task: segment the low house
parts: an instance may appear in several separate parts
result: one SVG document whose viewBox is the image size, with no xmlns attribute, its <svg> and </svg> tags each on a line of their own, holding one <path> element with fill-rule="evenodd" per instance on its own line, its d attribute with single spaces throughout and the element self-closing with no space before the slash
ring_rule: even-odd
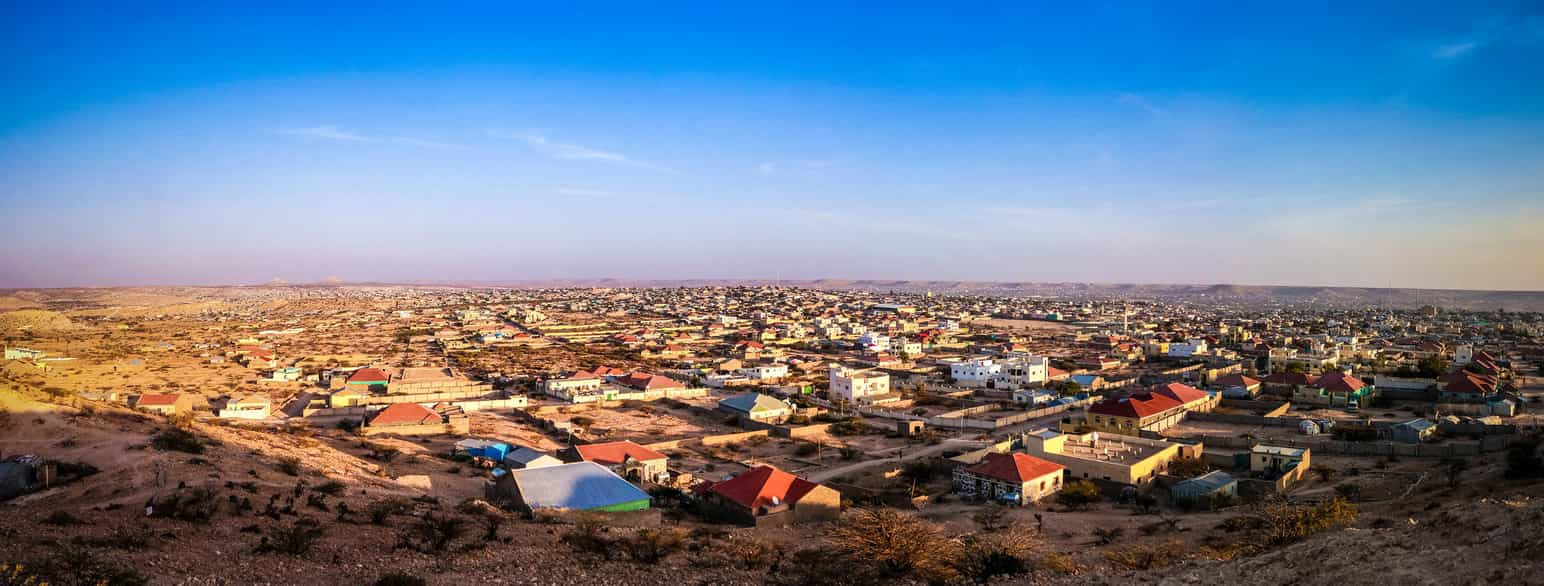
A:
<svg viewBox="0 0 1544 586">
<path fill-rule="evenodd" d="M 1392 440 L 1403 443 L 1419 443 L 1430 440 L 1435 434 L 1438 427 L 1436 423 L 1425 419 L 1414 419 L 1389 426 Z"/>
<path fill-rule="evenodd" d="M 192 409 L 192 399 L 189 395 L 173 394 L 144 394 L 139 396 L 134 405 L 136 409 L 162 415 L 174 415 L 180 413 L 189 413 Z"/>
<path fill-rule="evenodd" d="M 344 384 L 363 388 L 370 391 L 384 392 L 390 382 L 389 376 L 383 369 L 366 367 L 356 370 L 347 377 Z"/>
<path fill-rule="evenodd" d="M 439 411 L 414 403 L 394 403 L 366 418 L 365 426 L 360 431 L 365 434 L 430 435 L 450 433 L 467 433 L 469 429 L 469 420 L 463 411 L 443 404 Z"/>
<path fill-rule="evenodd" d="M 270 416 L 272 409 L 272 402 L 268 397 L 251 395 L 230 398 L 217 415 L 221 418 L 259 420 L 266 419 Z"/>
<path fill-rule="evenodd" d="M 971 466 L 955 468 L 953 479 L 953 491 L 967 498 L 1012 503 L 1022 506 L 1036 502 L 1060 490 L 1065 466 L 1021 453 L 988 453 L 982 462 Z"/>
<path fill-rule="evenodd" d="M 1222 397 L 1233 399 L 1255 399 L 1259 394 L 1262 387 L 1261 381 L 1241 374 L 1231 374 L 1219 378 L 1214 382 L 1214 386 L 1222 389 Z"/>
<path fill-rule="evenodd" d="M 565 451 L 565 460 L 576 461 L 595 462 L 609 468 L 626 479 L 637 482 L 663 483 L 668 480 L 669 474 L 667 468 L 668 458 L 663 454 L 630 441 L 618 441 L 613 442 L 577 445 Z"/>
<path fill-rule="evenodd" d="M 367 399 L 371 396 L 370 392 L 361 387 L 352 387 L 346 386 L 330 394 L 327 401 L 329 407 L 335 409 L 359 406 Z"/>
<path fill-rule="evenodd" d="M 756 392 L 749 392 L 719 400 L 718 406 L 720 410 L 738 415 L 749 420 L 768 423 L 779 423 L 791 414 L 792 406 L 787 402 Z"/>
<path fill-rule="evenodd" d="M 1225 472 L 1218 470 L 1214 470 L 1203 475 L 1178 482 L 1170 487 L 1170 497 L 1175 504 L 1190 505 L 1216 503 L 1222 500 L 1237 496 L 1237 480 Z"/>
<path fill-rule="evenodd" d="M 500 463 L 504 461 L 507 455 L 511 450 L 511 446 L 507 443 L 491 440 L 472 438 L 456 441 L 454 454 L 465 454 L 469 457 L 495 463 Z"/>
<path fill-rule="evenodd" d="M 1184 457 L 1199 457 L 1199 451 L 1194 446 L 1188 447 L 1158 439 L 1151 439 L 1134 436 L 1093 432 L 1082 434 L 1066 434 L 1048 430 L 1034 430 L 1021 435 L 1025 453 L 1065 466 L 1070 479 L 1098 479 L 1126 484 L 1139 485 L 1151 482 L 1156 476 L 1165 472 L 1172 461 L 1182 456 L 1182 447 Z"/>
<path fill-rule="evenodd" d="M 547 454 L 528 447 L 521 446 L 515 448 L 506 455 L 503 460 L 504 465 L 512 470 L 550 466 L 554 466 L 563 464 L 562 460 Z"/>
<path fill-rule="evenodd" d="M 621 512 L 647 510 L 651 504 L 649 495 L 602 465 L 592 462 L 577 462 L 565 464 L 525 468 L 507 471 L 500 470 L 487 490 L 490 502 L 507 503 L 528 515 L 540 510 Z"/>
<path fill-rule="evenodd" d="M 1375 388 L 1356 377 L 1341 371 L 1331 371 L 1318 378 L 1311 386 L 1300 387 L 1293 394 L 1293 402 L 1298 403 L 1339 407 L 1354 409 L 1368 405 Z"/>
<path fill-rule="evenodd" d="M 1308 470 L 1310 463 L 1310 450 L 1306 448 L 1295 448 L 1260 444 L 1251 448 L 1250 463 L 1250 473 L 1256 476 L 1273 479 L 1288 476 L 1299 478 Z"/>
<path fill-rule="evenodd" d="M 803 479 L 771 466 L 761 465 L 728 479 L 694 488 L 701 495 L 710 515 L 735 523 L 752 526 L 782 526 L 813 522 L 835 521 L 840 515 L 840 494 L 834 489 Z"/>
</svg>

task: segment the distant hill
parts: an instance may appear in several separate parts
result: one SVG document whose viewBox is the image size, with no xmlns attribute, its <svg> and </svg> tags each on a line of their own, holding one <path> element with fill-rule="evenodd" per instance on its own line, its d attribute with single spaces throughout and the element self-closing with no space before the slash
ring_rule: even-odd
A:
<svg viewBox="0 0 1544 586">
<path fill-rule="evenodd" d="M 1070 296 L 1074 297 L 1188 300 L 1210 300 L 1241 303 L 1316 303 L 1328 305 L 1384 305 L 1396 307 L 1416 307 L 1426 305 L 1457 309 L 1528 311 L 1544 311 L 1544 291 L 1496 291 L 1267 285 L 1205 284 L 1067 283 L 990 282 L 962 281 L 816 279 L 812 280 L 722 279 L 649 280 L 604 278 L 588 279 L 478 281 L 458 281 L 433 284 L 475 287 L 510 287 L 531 288 L 554 287 L 646 287 L 754 286 L 777 285 L 833 290 L 855 290 L 1015 296 Z"/>
</svg>

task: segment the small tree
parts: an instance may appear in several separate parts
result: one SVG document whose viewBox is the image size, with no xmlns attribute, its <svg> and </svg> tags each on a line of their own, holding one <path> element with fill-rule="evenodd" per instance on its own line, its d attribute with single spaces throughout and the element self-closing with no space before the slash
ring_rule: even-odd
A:
<svg viewBox="0 0 1544 586">
<path fill-rule="evenodd" d="M 869 565 L 883 576 L 895 577 L 908 575 L 928 581 L 946 582 L 957 576 L 956 567 L 960 552 L 960 542 L 947 538 L 938 526 L 906 513 L 888 509 L 858 509 L 846 515 L 841 523 L 829 533 L 832 547 L 849 561 Z"/>
<path fill-rule="evenodd" d="M 1084 480 L 1066 484 L 1056 495 L 1057 502 L 1071 509 L 1080 510 L 1102 501 L 1102 496 L 1098 488 L 1092 482 Z"/>
</svg>

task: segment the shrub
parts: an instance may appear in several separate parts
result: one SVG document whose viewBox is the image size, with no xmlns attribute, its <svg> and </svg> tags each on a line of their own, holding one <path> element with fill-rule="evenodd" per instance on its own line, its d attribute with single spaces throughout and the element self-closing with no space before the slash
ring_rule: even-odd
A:
<svg viewBox="0 0 1544 586">
<path fill-rule="evenodd" d="M 16 584 L 98 585 L 121 586 L 141 586 L 149 583 L 148 579 L 132 568 L 117 566 L 106 560 L 101 559 L 84 550 L 67 548 L 51 557 L 12 566 L 14 574 L 25 576 Z M 0 570 L 0 578 L 7 578 L 7 574 Z M 2 571 L 6 566 L 0 566 Z"/>
<path fill-rule="evenodd" d="M 423 578 L 413 575 L 401 573 L 390 573 L 382 576 L 374 582 L 374 586 L 423 586 L 427 583 Z"/>
<path fill-rule="evenodd" d="M 214 490 L 206 487 L 198 487 L 174 493 L 153 505 L 151 516 L 161 518 L 172 518 L 180 520 L 197 522 L 208 521 L 219 512 L 221 501 Z"/>
<path fill-rule="evenodd" d="M 1095 538 L 1095 544 L 1102 546 L 1109 545 L 1120 539 L 1124 532 L 1122 527 L 1117 526 L 1109 528 L 1096 528 L 1092 531 Z"/>
<path fill-rule="evenodd" d="M 963 540 L 962 550 L 954 565 L 959 573 L 977 583 L 984 584 L 999 576 L 1016 576 L 1031 573 L 1036 566 L 1032 555 L 1040 541 L 1031 533 L 1019 531 L 1010 531 L 973 535 Z"/>
<path fill-rule="evenodd" d="M 278 460 L 275 466 L 278 470 L 287 475 L 292 476 L 299 476 L 303 470 L 298 458 L 290 457 L 286 457 Z"/>
<path fill-rule="evenodd" d="M 684 549 L 684 541 L 681 529 L 671 528 L 660 529 L 642 529 L 636 532 L 631 538 L 623 540 L 621 546 L 625 549 L 632 560 L 643 563 L 656 563 Z"/>
<path fill-rule="evenodd" d="M 1102 500 L 1102 496 L 1098 488 L 1091 482 L 1085 480 L 1068 483 L 1056 495 L 1057 502 L 1072 509 L 1077 510 L 1085 508 Z"/>
<path fill-rule="evenodd" d="M 795 454 L 799 456 L 808 456 L 816 454 L 819 448 L 816 444 L 809 442 L 801 442 L 795 449 Z"/>
<path fill-rule="evenodd" d="M 339 481 L 335 480 L 329 480 L 311 489 L 315 492 L 331 496 L 335 496 L 341 493 L 346 489 L 346 485 Z"/>
<path fill-rule="evenodd" d="M 1187 549 L 1174 541 L 1155 545 L 1143 544 L 1135 545 L 1105 552 L 1104 557 L 1113 563 L 1126 569 L 1143 571 L 1160 568 L 1170 565 L 1187 557 Z"/>
<path fill-rule="evenodd" d="M 188 430 L 176 427 L 169 427 L 162 430 L 151 438 L 151 446 L 160 451 L 175 451 L 193 454 L 202 454 L 204 450 L 204 444 L 195 434 Z"/>
<path fill-rule="evenodd" d="M 961 553 L 959 542 L 947 538 L 938 526 L 909 514 L 889 509 L 858 509 L 843 517 L 842 521 L 830 534 L 830 542 L 833 550 L 849 562 L 868 566 L 878 574 L 890 577 L 910 576 L 932 582 L 946 582 L 957 576 L 958 559 Z"/>
<path fill-rule="evenodd" d="M 1297 542 L 1313 535 L 1348 525 L 1354 522 L 1358 513 L 1357 508 L 1341 496 L 1316 506 L 1297 506 L 1278 499 L 1258 504 L 1244 515 L 1227 519 L 1221 526 L 1226 531 L 1243 533 L 1241 540 L 1234 546 L 1240 553 L 1251 554 Z"/>
<path fill-rule="evenodd" d="M 427 553 L 442 552 L 456 539 L 465 533 L 467 527 L 466 518 L 454 515 L 441 514 L 430 512 L 421 517 L 402 534 L 398 546 L 408 548 Z"/>
<path fill-rule="evenodd" d="M 366 512 L 372 524 L 383 525 L 390 516 L 408 511 L 412 508 L 412 502 L 399 497 L 389 497 L 370 503 L 367 507 Z"/>
<path fill-rule="evenodd" d="M 270 529 L 267 535 L 263 536 L 260 542 L 253 551 L 258 554 L 275 553 L 297 556 L 305 554 L 324 533 L 323 528 L 314 520 L 307 518 L 303 518 L 287 525 L 278 525 Z"/>
<path fill-rule="evenodd" d="M 61 510 L 57 510 L 46 517 L 42 522 L 46 524 L 58 526 L 68 526 L 80 524 L 81 520 L 74 515 L 67 511 Z"/>
<path fill-rule="evenodd" d="M 1179 458 L 1170 463 L 1168 470 L 1168 474 L 1182 478 L 1194 478 L 1205 474 L 1212 469 L 1210 465 L 1200 458 Z"/>
</svg>

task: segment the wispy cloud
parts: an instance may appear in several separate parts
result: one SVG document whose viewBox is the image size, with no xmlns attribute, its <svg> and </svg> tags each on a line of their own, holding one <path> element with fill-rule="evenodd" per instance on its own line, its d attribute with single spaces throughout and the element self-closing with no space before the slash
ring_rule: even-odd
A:
<svg viewBox="0 0 1544 586">
<path fill-rule="evenodd" d="M 773 162 L 762 162 L 757 167 L 757 172 L 762 175 L 773 175 L 777 170 L 777 164 Z"/>
<path fill-rule="evenodd" d="M 621 153 L 593 148 L 570 143 L 554 141 L 539 132 L 514 133 L 501 131 L 489 131 L 492 137 L 522 142 L 538 152 L 557 159 L 595 161 L 670 172 L 674 170 L 664 166 L 637 159 Z"/>
<path fill-rule="evenodd" d="M 383 144 L 439 149 L 453 149 L 462 147 L 451 143 L 408 137 L 383 137 L 371 136 L 331 125 L 310 126 L 312 127 L 285 128 L 274 131 L 276 134 L 301 138 L 307 140 Z"/>
<path fill-rule="evenodd" d="M 1116 99 L 1117 103 L 1121 105 L 1133 107 L 1140 109 L 1155 117 L 1160 117 L 1168 114 L 1165 110 L 1157 106 L 1144 97 L 1138 94 L 1128 92 L 1119 94 Z"/>
<path fill-rule="evenodd" d="M 1482 46 L 1481 41 L 1463 41 L 1442 45 L 1435 49 L 1432 53 L 1432 57 L 1441 60 L 1452 60 L 1463 56 Z"/>
<path fill-rule="evenodd" d="M 275 133 L 284 135 L 316 140 L 355 142 L 369 142 L 366 138 L 359 134 L 328 125 L 310 127 L 278 129 Z"/>
</svg>

